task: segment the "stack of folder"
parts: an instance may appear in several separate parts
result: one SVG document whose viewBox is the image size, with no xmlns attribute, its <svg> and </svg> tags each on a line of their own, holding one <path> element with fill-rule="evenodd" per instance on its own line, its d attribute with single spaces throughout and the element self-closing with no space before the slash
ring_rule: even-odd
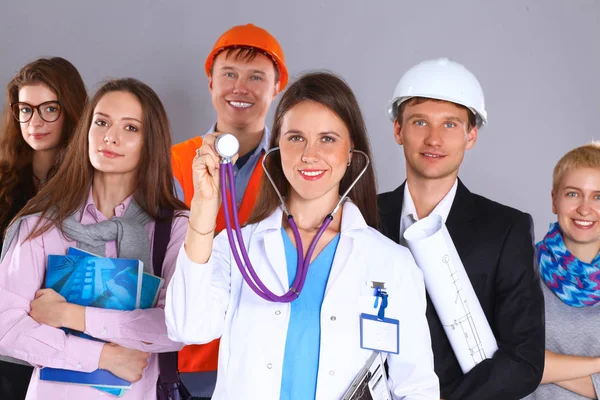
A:
<svg viewBox="0 0 600 400">
<path fill-rule="evenodd" d="M 71 247 L 65 255 L 48 255 L 45 287 L 53 289 L 64 297 L 67 302 L 88 307 L 123 310 L 145 309 L 155 307 L 158 300 L 159 293 L 164 283 L 162 278 L 143 272 L 143 264 L 140 260 L 116 258 L 105 258 Z M 108 371 L 99 369 L 91 373 L 46 367 L 41 370 L 39 379 L 43 380 L 91 386 L 120 397 L 131 386 L 130 382 L 117 377 Z M 68 334 L 75 335 L 91 340 L 99 340 L 81 332 L 65 329 Z"/>
</svg>

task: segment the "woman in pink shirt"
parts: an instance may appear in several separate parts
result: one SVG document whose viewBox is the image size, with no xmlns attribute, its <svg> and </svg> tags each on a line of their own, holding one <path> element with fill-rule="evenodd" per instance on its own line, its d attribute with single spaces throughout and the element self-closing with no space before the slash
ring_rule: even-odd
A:
<svg viewBox="0 0 600 400">
<path fill-rule="evenodd" d="M 180 350 L 181 344 L 168 340 L 163 308 L 166 288 L 175 268 L 177 254 L 183 242 L 187 227 L 187 207 L 173 196 L 173 181 L 169 156 L 171 144 L 169 123 L 163 106 L 155 92 L 134 78 L 106 82 L 88 105 L 63 162 L 56 174 L 20 212 L 7 232 L 0 262 L 0 354 L 18 358 L 36 366 L 27 394 L 27 399 L 96 399 L 115 398 L 110 394 L 91 387 L 40 380 L 40 368 L 49 367 L 88 372 L 103 368 L 132 383 L 121 399 L 155 399 L 158 373 L 158 362 L 156 353 Z M 52 289 L 43 289 L 48 255 L 65 255 L 69 247 L 77 247 L 101 256 L 139 259 L 144 262 L 144 272 L 153 272 L 151 263 L 155 224 L 161 210 L 174 210 L 170 238 L 162 267 L 165 283 L 156 308 L 130 311 L 109 310 L 72 304 Z M 59 328 L 75 329 L 107 342 L 94 341 L 67 334 Z"/>
</svg>

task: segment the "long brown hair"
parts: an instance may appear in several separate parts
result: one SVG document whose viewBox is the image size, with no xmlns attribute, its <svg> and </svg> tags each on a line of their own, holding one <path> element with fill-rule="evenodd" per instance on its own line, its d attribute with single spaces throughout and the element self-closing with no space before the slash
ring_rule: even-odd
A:
<svg viewBox="0 0 600 400">
<path fill-rule="evenodd" d="M 174 196 L 174 181 L 170 162 L 171 132 L 166 111 L 157 94 L 147 85 L 133 78 L 107 81 L 96 93 L 86 107 L 73 139 L 67 150 L 65 158 L 53 179 L 23 208 L 16 218 L 40 212 L 46 219 L 40 226 L 36 226 L 30 237 L 37 237 L 46 231 L 55 223 L 60 229 L 64 220 L 83 206 L 87 198 L 93 179 L 94 169 L 90 161 L 88 151 L 89 146 L 88 133 L 92 122 L 94 110 L 102 97 L 111 92 L 126 92 L 135 96 L 142 105 L 142 124 L 144 135 L 142 151 L 136 177 L 137 187 L 134 193 L 134 198 L 138 205 L 143 209 L 156 221 L 159 217 L 159 209 L 184 210 L 188 207 Z"/>
<path fill-rule="evenodd" d="M 64 122 L 54 167 L 48 172 L 48 179 L 52 176 L 64 155 L 65 150 L 78 123 L 88 99 L 84 83 L 77 69 L 68 61 L 59 57 L 42 58 L 25 65 L 8 84 L 3 117 L 0 145 L 0 227 L 5 226 L 14 214 L 14 208 L 18 205 L 19 199 L 26 201 L 35 194 L 32 164 L 34 151 L 25 141 L 22 136 L 20 124 L 13 116 L 11 110 L 11 104 L 19 101 L 19 92 L 24 86 L 42 84 L 46 86 L 55 93 L 60 104 L 64 117 Z"/>
<path fill-rule="evenodd" d="M 312 72 L 302 76 L 289 87 L 282 97 L 276 109 L 269 147 L 273 148 L 278 146 L 283 118 L 288 111 L 298 104 L 304 101 L 314 101 L 332 110 L 344 123 L 348 129 L 355 149 L 362 151 L 372 159 L 366 126 L 356 98 L 349 86 L 340 77 L 328 72 Z M 378 222 L 375 175 L 371 166 L 360 179 L 351 191 L 348 196 L 358 207 L 368 225 L 375 228 Z M 280 203 L 276 193 L 267 178 L 263 177 L 258 198 L 248 223 L 256 223 L 270 216 Z M 287 196 L 289 192 L 289 184 L 284 175 L 279 152 L 271 153 L 265 162 L 266 166 L 282 196 Z M 355 155 L 340 183 L 339 194 L 343 194 L 358 176 L 364 167 L 366 162 L 363 156 Z"/>
</svg>

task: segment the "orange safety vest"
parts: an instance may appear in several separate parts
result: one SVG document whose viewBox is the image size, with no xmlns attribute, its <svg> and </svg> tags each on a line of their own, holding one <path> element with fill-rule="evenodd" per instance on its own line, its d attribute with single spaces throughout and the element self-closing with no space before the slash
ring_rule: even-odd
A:
<svg viewBox="0 0 600 400">
<path fill-rule="evenodd" d="M 202 144 L 202 137 L 195 137 L 184 142 L 174 145 L 171 150 L 171 158 L 173 173 L 183 190 L 186 205 L 190 206 L 194 191 L 193 184 L 192 164 L 196 155 L 196 151 Z M 213 371 L 217 370 L 219 338 L 209 343 L 201 345 L 188 345 L 178 352 L 178 367 L 180 372 L 194 372 Z M 240 224 L 244 224 L 249 218 L 257 198 L 263 173 L 261 165 L 263 155 L 258 161 L 246 188 L 239 211 Z M 216 233 L 226 228 L 222 206 L 217 217 Z"/>
</svg>

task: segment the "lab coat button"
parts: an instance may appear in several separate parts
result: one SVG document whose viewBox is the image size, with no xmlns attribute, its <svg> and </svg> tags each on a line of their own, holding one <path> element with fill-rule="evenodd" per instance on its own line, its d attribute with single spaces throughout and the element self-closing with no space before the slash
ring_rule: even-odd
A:
<svg viewBox="0 0 600 400">
<path fill-rule="evenodd" d="M 103 328 L 101 332 L 102 334 L 103 335 L 107 335 L 108 332 L 106 328 Z"/>
<path fill-rule="evenodd" d="M 331 316 L 330 319 L 332 321 L 336 321 L 336 316 Z"/>
<path fill-rule="evenodd" d="M 329 375 L 333 376 L 335 374 L 334 370 L 330 370 L 329 373 Z"/>
<path fill-rule="evenodd" d="M 81 367 L 83 366 L 79 363 L 75 365 L 77 366 L 76 367 L 79 369 L 83 368 Z"/>
<path fill-rule="evenodd" d="M 281 313 L 281 311 L 280 310 L 276 310 L 275 313 L 275 315 L 280 315 Z"/>
<path fill-rule="evenodd" d="M 270 363 L 268 363 L 267 366 L 268 369 L 271 369 L 272 368 L 272 364 Z"/>
</svg>

